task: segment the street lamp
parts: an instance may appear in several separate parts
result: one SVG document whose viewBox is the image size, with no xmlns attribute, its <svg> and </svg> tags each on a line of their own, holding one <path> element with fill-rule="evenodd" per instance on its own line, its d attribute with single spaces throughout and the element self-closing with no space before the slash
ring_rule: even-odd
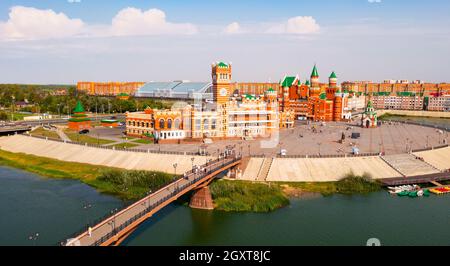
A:
<svg viewBox="0 0 450 266">
<path fill-rule="evenodd" d="M 86 212 L 85 211 L 86 219 L 86 223 L 89 227 L 89 219 L 88 212 L 91 207 L 92 209 L 92 205 L 87 203 L 84 205 L 83 204 L 83 208 Z"/>
<path fill-rule="evenodd" d="M 33 242 L 33 246 L 36 246 L 36 242 L 39 236 L 39 233 L 37 232 L 34 234 L 29 236 L 28 239 Z"/>
<path fill-rule="evenodd" d="M 194 165 L 193 165 L 195 158 L 193 157 L 191 158 L 192 166 L 192 171 L 194 169 Z"/>
<path fill-rule="evenodd" d="M 323 144 L 319 142 L 318 144 L 317 142 L 318 148 L 318 153 L 320 157 L 321 154 L 321 144 Z"/>
<path fill-rule="evenodd" d="M 176 173 L 177 163 L 175 163 L 173 164 L 175 176 L 176 178 Z"/>
</svg>

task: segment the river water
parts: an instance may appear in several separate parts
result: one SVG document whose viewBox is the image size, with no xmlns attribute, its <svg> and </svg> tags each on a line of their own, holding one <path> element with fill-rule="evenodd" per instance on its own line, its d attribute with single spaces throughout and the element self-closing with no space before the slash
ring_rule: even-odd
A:
<svg viewBox="0 0 450 266">
<path fill-rule="evenodd" d="M 364 196 L 346 196 L 338 195 L 327 197 L 320 196 L 306 199 L 294 199 L 289 206 L 271 213 L 234 213 L 194 210 L 182 205 L 172 204 L 139 227 L 123 244 L 131 245 L 365 245 L 368 238 L 378 238 L 385 245 L 450 245 L 450 196 L 432 196 L 428 198 L 402 198 L 390 196 L 385 191 Z M 120 208 L 123 203 L 113 197 L 100 194 L 88 186 L 76 181 L 47 179 L 15 169 L 0 167 L 0 245 L 55 245 L 64 238 L 82 227 L 89 220 L 101 217 L 114 208 Z M 40 234 L 36 242 L 27 238 L 36 232 Z M 86 210 L 82 207 L 88 203 L 93 207 Z"/>
</svg>

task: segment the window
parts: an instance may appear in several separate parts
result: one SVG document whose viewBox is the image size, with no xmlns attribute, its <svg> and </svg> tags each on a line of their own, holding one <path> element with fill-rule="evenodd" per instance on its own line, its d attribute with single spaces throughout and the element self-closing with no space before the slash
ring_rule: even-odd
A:
<svg viewBox="0 0 450 266">
<path fill-rule="evenodd" d="M 164 119 L 160 119 L 159 124 L 160 129 L 164 129 L 165 123 Z"/>
<path fill-rule="evenodd" d="M 216 119 L 212 119 L 211 125 L 211 129 L 215 130 L 216 128 Z"/>
<path fill-rule="evenodd" d="M 168 119 L 167 125 L 168 123 L 168 129 L 171 129 L 172 127 L 172 119 Z"/>
<path fill-rule="evenodd" d="M 149 123 L 147 121 L 146 125 L 147 129 L 149 127 Z"/>
<path fill-rule="evenodd" d="M 196 119 L 195 122 L 195 128 L 196 130 L 200 130 L 201 128 L 201 120 L 200 119 Z"/>
<path fill-rule="evenodd" d="M 136 126 L 136 122 L 134 120 L 133 122 L 133 126 Z"/>
<path fill-rule="evenodd" d="M 208 119 L 204 119 L 203 124 L 204 131 L 205 130 L 209 130 L 209 120 Z"/>
<path fill-rule="evenodd" d="M 175 119 L 175 126 L 174 124 L 175 128 L 175 129 L 179 129 L 180 127 L 180 120 L 179 119 Z"/>
</svg>

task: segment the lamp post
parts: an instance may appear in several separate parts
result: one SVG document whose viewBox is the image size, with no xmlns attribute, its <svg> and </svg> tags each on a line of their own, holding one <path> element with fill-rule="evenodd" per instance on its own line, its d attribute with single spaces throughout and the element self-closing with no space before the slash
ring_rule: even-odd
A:
<svg viewBox="0 0 450 266">
<path fill-rule="evenodd" d="M 173 165 L 175 176 L 176 178 L 176 173 L 177 163 L 174 163 Z"/>
<path fill-rule="evenodd" d="M 92 207 L 92 205 L 87 203 L 84 206 L 83 204 L 83 208 L 86 212 L 85 211 L 86 219 L 86 223 L 88 227 L 89 225 L 89 214 L 88 216 L 89 212 L 88 214 L 89 209 L 93 208 Z"/>
<path fill-rule="evenodd" d="M 194 165 L 193 164 L 195 159 L 193 156 L 191 159 L 192 167 L 192 171 L 194 169 Z"/>
<path fill-rule="evenodd" d="M 318 148 L 318 154 L 320 157 L 321 153 L 321 144 L 323 144 L 319 142 L 318 144 L 317 142 Z"/>
<path fill-rule="evenodd" d="M 36 242 L 39 236 L 39 233 L 37 232 L 33 234 L 28 237 L 29 240 L 33 242 L 33 246 L 36 246 Z"/>
<path fill-rule="evenodd" d="M 13 94 L 12 98 L 11 109 L 11 121 L 14 121 L 14 109 L 15 101 L 15 97 Z"/>
</svg>

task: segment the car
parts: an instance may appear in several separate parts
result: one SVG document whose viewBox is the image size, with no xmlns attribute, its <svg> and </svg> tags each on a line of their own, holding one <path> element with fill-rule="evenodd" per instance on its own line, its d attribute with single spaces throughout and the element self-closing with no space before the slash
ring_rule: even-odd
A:
<svg viewBox="0 0 450 266">
<path fill-rule="evenodd" d="M 84 129 L 80 131 L 79 130 L 79 134 L 85 134 L 89 133 L 89 130 L 88 129 Z"/>
</svg>

